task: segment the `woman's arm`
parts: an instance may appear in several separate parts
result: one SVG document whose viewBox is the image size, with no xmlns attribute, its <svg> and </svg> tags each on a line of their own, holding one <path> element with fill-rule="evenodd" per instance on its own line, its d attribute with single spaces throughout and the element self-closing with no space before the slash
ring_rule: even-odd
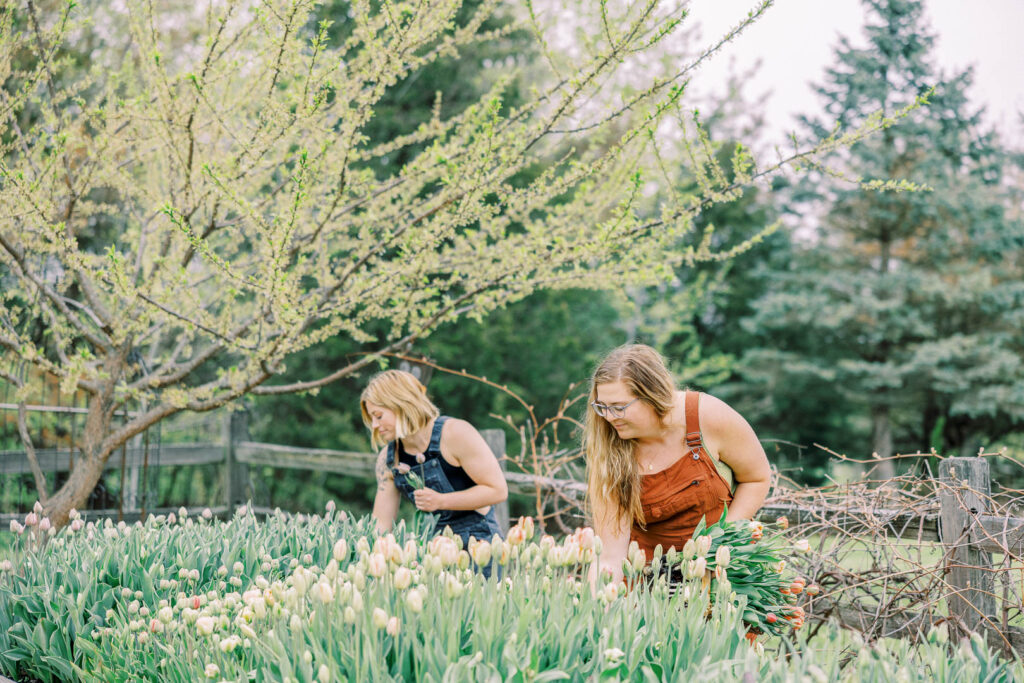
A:
<svg viewBox="0 0 1024 683">
<path fill-rule="evenodd" d="M 722 401 L 704 393 L 700 402 L 700 421 L 705 443 L 722 461 L 732 469 L 737 484 L 733 501 L 728 510 L 727 521 L 752 518 L 762 506 L 769 492 L 771 472 L 767 457 L 752 427 L 739 413 Z"/>
<path fill-rule="evenodd" d="M 592 494 L 593 522 L 595 533 L 601 540 L 602 549 L 599 559 L 590 566 L 589 578 L 592 590 L 605 583 L 607 572 L 611 574 L 610 580 L 616 582 L 621 581 L 623 577 L 623 562 L 626 558 L 629 545 L 631 523 L 627 518 L 616 519 L 609 501 L 601 500 Z"/>
<path fill-rule="evenodd" d="M 387 461 L 387 448 L 385 447 L 378 456 L 375 468 L 375 474 L 377 481 L 377 488 L 374 500 L 372 515 L 375 521 L 378 533 L 384 533 L 390 530 L 397 516 L 401 499 L 401 495 L 394 483 L 393 476 L 389 469 Z"/>
<path fill-rule="evenodd" d="M 473 510 L 497 504 L 507 499 L 508 490 L 504 475 L 496 458 L 483 438 L 473 426 L 464 420 L 450 419 L 444 425 L 441 442 L 442 452 L 446 454 L 465 470 L 475 485 L 461 491 L 441 493 L 425 487 L 414 492 L 415 502 L 418 509 L 429 512 L 440 510 Z"/>
</svg>

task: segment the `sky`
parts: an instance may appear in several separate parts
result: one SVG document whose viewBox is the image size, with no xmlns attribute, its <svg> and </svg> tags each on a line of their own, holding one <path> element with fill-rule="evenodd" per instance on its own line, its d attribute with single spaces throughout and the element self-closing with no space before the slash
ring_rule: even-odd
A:
<svg viewBox="0 0 1024 683">
<path fill-rule="evenodd" d="M 856 47 L 866 44 L 862 30 L 866 13 L 859 0 L 777 0 L 767 13 L 703 68 L 694 81 L 695 87 L 712 88 L 729 74 L 731 60 L 738 71 L 751 67 L 760 59 L 762 65 L 747 94 L 751 97 L 771 90 L 764 107 L 769 141 L 783 141 L 797 126 L 796 113 L 818 114 L 822 108 L 810 85 L 822 81 L 826 68 L 835 63 L 834 52 L 840 35 L 846 35 Z M 969 92 L 973 105 L 987 107 L 987 121 L 998 128 L 1005 141 L 1019 147 L 1024 146 L 1024 126 L 1018 113 L 1024 112 L 1024 53 L 1020 49 L 1020 33 L 1024 28 L 1024 0 L 925 0 L 925 17 L 936 39 L 932 52 L 935 64 L 948 74 L 973 65 L 976 82 Z M 711 42 L 741 20 L 754 5 L 754 0 L 691 0 L 690 19 L 700 23 L 704 42 Z"/>
</svg>

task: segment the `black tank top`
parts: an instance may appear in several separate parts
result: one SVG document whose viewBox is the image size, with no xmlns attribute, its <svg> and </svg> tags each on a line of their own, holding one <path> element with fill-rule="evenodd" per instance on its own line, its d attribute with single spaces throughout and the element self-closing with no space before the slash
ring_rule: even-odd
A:
<svg viewBox="0 0 1024 683">
<path fill-rule="evenodd" d="M 442 470 L 455 491 L 467 490 L 476 484 L 461 466 L 452 465 L 440 454 L 440 447 L 438 443 L 437 453 L 431 453 L 428 445 L 428 452 L 424 454 L 427 458 L 437 457 Z M 398 445 L 399 462 L 411 466 L 419 464 L 414 456 L 406 452 L 403 445 L 399 440 Z M 442 424 L 448 419 L 447 415 L 436 418 Z"/>
</svg>

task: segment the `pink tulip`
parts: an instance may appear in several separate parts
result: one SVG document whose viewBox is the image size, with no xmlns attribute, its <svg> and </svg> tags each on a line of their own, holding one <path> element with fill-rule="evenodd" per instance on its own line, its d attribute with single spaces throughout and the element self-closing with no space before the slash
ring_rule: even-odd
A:
<svg viewBox="0 0 1024 683">
<path fill-rule="evenodd" d="M 513 546 L 522 544 L 526 539 L 526 535 L 524 529 L 520 526 L 517 525 L 509 529 L 507 536 L 507 542 Z"/>
<path fill-rule="evenodd" d="M 387 569 L 387 561 L 383 554 L 375 553 L 369 556 L 367 572 L 372 576 L 379 578 L 383 576 Z"/>
<path fill-rule="evenodd" d="M 386 553 L 387 559 L 395 564 L 404 564 L 405 560 L 404 553 L 402 548 L 392 536 L 386 544 Z"/>
<path fill-rule="evenodd" d="M 395 588 L 401 591 L 406 589 L 411 585 L 412 579 L 412 574 L 409 568 L 402 566 L 396 570 L 393 577 Z"/>
<path fill-rule="evenodd" d="M 578 531 L 580 548 L 585 550 L 589 549 L 593 549 L 594 545 L 595 531 L 590 527 L 584 527 Z"/>
</svg>

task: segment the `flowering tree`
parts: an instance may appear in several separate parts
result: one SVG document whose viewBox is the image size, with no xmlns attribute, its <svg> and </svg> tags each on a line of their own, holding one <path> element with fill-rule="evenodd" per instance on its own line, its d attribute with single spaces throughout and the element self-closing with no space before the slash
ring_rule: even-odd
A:
<svg viewBox="0 0 1024 683">
<path fill-rule="evenodd" d="M 650 75 L 620 99 L 597 97 L 605 80 L 634 55 L 653 48 L 680 24 L 685 11 L 649 0 L 615 15 L 601 2 L 602 30 L 586 42 L 590 52 L 540 83 L 522 105 L 503 105 L 503 78 L 480 101 L 449 117 L 435 116 L 413 132 L 373 145 L 364 132 L 385 92 L 408 82 L 422 65 L 502 34 L 479 29 L 497 2 L 483 2 L 468 21 L 456 22 L 459 0 L 352 2 L 343 37 L 335 41 L 312 0 L 222 0 L 197 11 L 191 4 L 128 2 L 125 10 L 69 2 L 57 11 L 4 0 L 0 2 L 0 206 L 0 378 L 24 387 L 16 368 L 26 362 L 89 396 L 86 425 L 69 479 L 56 492 L 39 491 L 46 513 L 58 526 L 89 496 L 110 454 L 133 435 L 178 412 L 212 410 L 244 395 L 310 391 L 351 374 L 375 359 L 369 354 L 302 381 L 277 383 L 289 356 L 336 335 L 348 335 L 376 353 L 402 349 L 443 321 L 478 316 L 541 287 L 597 287 L 655 280 L 683 263 L 726 256 L 707 247 L 673 250 L 704 206 L 732 198 L 764 172 L 738 146 L 730 173 L 722 173 L 698 133 L 686 157 L 700 181 L 697 193 L 649 192 L 660 176 L 657 128 L 680 112 L 686 73 L 770 5 L 767 1 L 724 39 L 669 75 Z M 379 160 L 400 154 L 408 160 L 389 174 Z M 141 407 L 127 422 L 112 418 L 128 402 Z M 528 20 L 542 44 L 545 36 L 533 12 Z"/>
</svg>

